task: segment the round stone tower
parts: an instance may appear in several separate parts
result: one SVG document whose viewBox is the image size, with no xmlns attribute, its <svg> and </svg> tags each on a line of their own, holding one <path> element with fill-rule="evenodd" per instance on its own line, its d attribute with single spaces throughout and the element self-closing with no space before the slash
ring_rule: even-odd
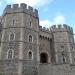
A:
<svg viewBox="0 0 75 75">
<path fill-rule="evenodd" d="M 60 64 L 61 63 L 67 63 L 71 64 L 74 63 L 74 53 L 75 55 L 74 46 L 74 42 L 73 31 L 72 27 L 69 26 L 65 24 L 61 25 L 56 25 L 58 26 L 54 25 L 52 26 L 51 27 L 50 29 L 53 34 L 54 42 L 54 46 L 56 59 L 56 63 Z"/>
</svg>

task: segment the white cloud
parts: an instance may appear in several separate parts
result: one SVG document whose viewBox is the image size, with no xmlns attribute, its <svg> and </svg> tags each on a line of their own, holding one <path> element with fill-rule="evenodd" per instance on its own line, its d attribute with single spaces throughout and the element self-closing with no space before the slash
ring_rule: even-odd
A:
<svg viewBox="0 0 75 75">
<path fill-rule="evenodd" d="M 49 25 L 52 25 L 52 22 L 48 20 L 42 20 L 40 21 L 40 25 L 42 25 L 42 26 L 47 28 L 51 26 Z"/>
<path fill-rule="evenodd" d="M 63 24 L 67 23 L 65 21 L 65 16 L 63 15 L 59 15 L 55 16 L 52 20 L 53 21 L 46 20 L 42 20 L 40 21 L 40 25 L 42 25 L 44 27 L 48 28 L 52 25 Z"/>
<path fill-rule="evenodd" d="M 65 23 L 65 17 L 62 15 L 57 15 L 59 16 L 55 16 L 53 20 L 53 23 L 57 24 L 61 24 Z"/>
<path fill-rule="evenodd" d="M 22 3 L 26 3 L 27 5 L 34 6 L 42 6 L 52 2 L 54 0 L 7 0 L 8 3 L 18 3 L 18 4 Z"/>
<path fill-rule="evenodd" d="M 1 6 L 1 1 L 0 4 Z"/>
</svg>

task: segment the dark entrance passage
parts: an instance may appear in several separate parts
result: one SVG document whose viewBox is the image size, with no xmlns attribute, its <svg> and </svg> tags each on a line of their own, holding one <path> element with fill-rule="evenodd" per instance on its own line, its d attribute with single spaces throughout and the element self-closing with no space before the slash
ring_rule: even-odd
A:
<svg viewBox="0 0 75 75">
<path fill-rule="evenodd" d="M 48 57 L 47 53 L 41 53 L 40 56 L 40 63 L 48 63 Z"/>
</svg>

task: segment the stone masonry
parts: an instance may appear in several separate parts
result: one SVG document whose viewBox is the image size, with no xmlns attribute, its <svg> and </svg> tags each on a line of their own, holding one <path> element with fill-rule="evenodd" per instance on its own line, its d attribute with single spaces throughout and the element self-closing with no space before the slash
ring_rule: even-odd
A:
<svg viewBox="0 0 75 75">
<path fill-rule="evenodd" d="M 0 16 L 0 74 L 3 75 L 74 75 L 75 73 L 75 44 L 74 40 L 73 31 L 72 27 L 69 26 L 65 24 L 61 25 L 53 25 L 48 29 L 39 25 L 39 19 L 38 10 L 36 9 L 32 9 L 34 8 L 23 3 L 19 4 L 21 5 L 15 4 L 11 5 L 7 5 L 4 11 L 2 16 Z"/>
</svg>

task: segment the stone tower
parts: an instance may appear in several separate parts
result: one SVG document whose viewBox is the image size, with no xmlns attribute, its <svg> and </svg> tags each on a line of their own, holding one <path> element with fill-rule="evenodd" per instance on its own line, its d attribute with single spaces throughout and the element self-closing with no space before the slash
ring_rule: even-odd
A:
<svg viewBox="0 0 75 75">
<path fill-rule="evenodd" d="M 60 64 L 63 63 L 73 64 L 75 59 L 73 58 L 75 58 L 74 53 L 75 55 L 74 48 L 74 42 L 73 29 L 65 24 L 61 25 L 55 26 L 57 25 L 55 25 L 50 28 L 52 33 L 53 33 L 54 42 L 54 46 L 56 59 L 56 63 Z"/>
<path fill-rule="evenodd" d="M 6 64 L 2 66 L 4 66 L 4 70 L 3 68 L 5 75 L 28 75 L 33 74 L 31 75 L 35 75 L 39 74 L 37 72 L 37 66 L 38 68 L 37 63 L 38 59 L 37 57 L 38 53 L 37 55 L 38 51 L 38 27 L 39 23 L 38 25 L 39 21 L 38 12 L 35 8 L 33 11 L 33 8 L 29 6 L 28 7 L 27 9 L 27 5 L 23 3 L 21 3 L 20 6 L 17 4 L 11 5 L 7 5 L 7 6 L 4 11 L 2 21 L 1 19 L 2 27 L 2 36 L 1 43 L 0 58 L 1 60 L 6 62 Z"/>
<path fill-rule="evenodd" d="M 54 25 L 49 28 L 51 29 L 46 29 L 46 28 L 39 25 L 39 20 L 38 11 L 27 5 L 23 3 L 19 4 L 21 5 L 15 4 L 11 5 L 7 5 L 7 6 L 4 11 L 2 16 L 0 16 L 0 74 L 3 75 L 75 75 L 75 45 L 73 33 L 73 29 L 69 26 L 65 24 L 61 25 Z"/>
</svg>

